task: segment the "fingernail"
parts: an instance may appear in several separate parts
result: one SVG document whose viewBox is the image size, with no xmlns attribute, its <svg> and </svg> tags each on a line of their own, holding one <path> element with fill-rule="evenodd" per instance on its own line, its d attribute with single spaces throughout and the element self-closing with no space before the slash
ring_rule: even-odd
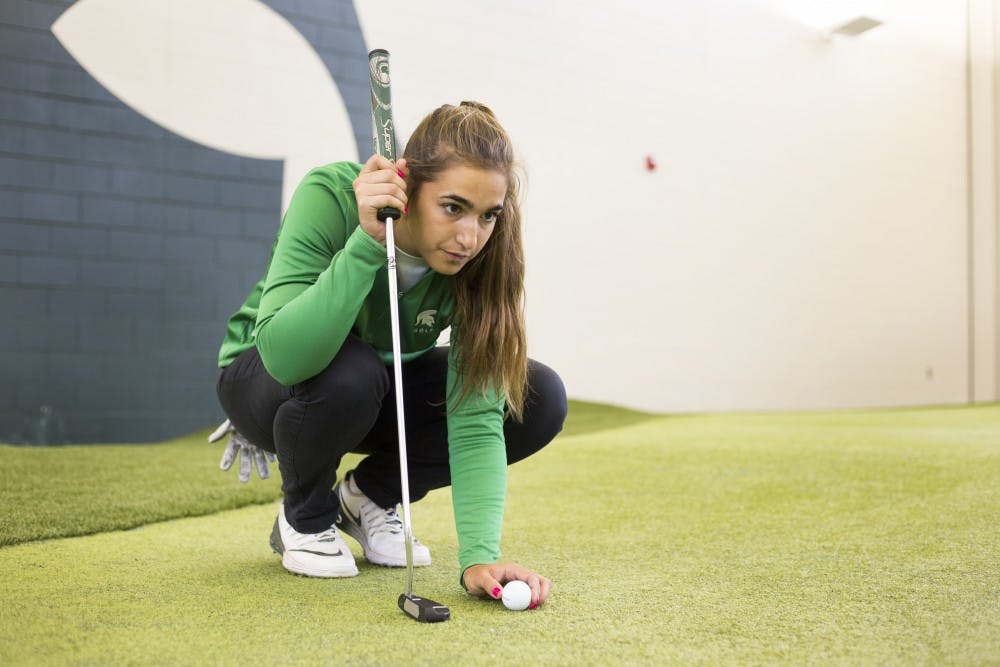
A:
<svg viewBox="0 0 1000 667">
<path fill-rule="evenodd" d="M 408 213 L 408 207 L 404 207 L 404 213 Z"/>
<path fill-rule="evenodd" d="M 397 169 L 397 172 L 400 177 L 401 178 L 405 178 L 405 174 L 402 171 L 402 170 Z"/>
<path fill-rule="evenodd" d="M 498 587 L 495 587 L 492 592 L 493 597 L 497 597 L 501 595 L 502 589 Z"/>
</svg>

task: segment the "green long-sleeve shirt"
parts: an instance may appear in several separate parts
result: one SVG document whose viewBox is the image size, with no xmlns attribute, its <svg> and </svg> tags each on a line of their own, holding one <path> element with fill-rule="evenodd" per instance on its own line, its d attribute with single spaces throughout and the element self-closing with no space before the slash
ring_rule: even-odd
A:
<svg viewBox="0 0 1000 667">
<path fill-rule="evenodd" d="M 342 161 L 314 169 L 303 179 L 292 198 L 273 247 L 265 277 L 254 288 L 240 309 L 229 319 L 226 336 L 220 349 L 219 365 L 224 368 L 249 347 L 256 345 L 267 371 L 285 386 L 299 383 L 323 371 L 351 332 L 372 345 L 387 364 L 392 362 L 386 249 L 359 227 L 357 207 L 352 185 L 362 166 Z M 453 326 L 447 376 L 448 440 L 454 514 L 459 543 L 459 562 L 462 570 L 473 564 L 492 563 L 498 559 L 506 480 L 506 453 L 503 432 L 504 399 L 497 391 L 485 397 L 472 392 L 458 405 L 456 357 L 461 347 Z M 449 276 L 430 271 L 399 299 L 401 351 L 404 363 L 433 348 L 440 333 L 454 322 L 454 300 Z"/>
</svg>

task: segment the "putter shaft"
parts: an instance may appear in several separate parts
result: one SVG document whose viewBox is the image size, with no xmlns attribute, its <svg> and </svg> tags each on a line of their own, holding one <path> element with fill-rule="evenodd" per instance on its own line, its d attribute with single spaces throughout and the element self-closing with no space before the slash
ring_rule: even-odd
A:
<svg viewBox="0 0 1000 667">
<path fill-rule="evenodd" d="M 403 393 L 402 371 L 398 301 L 398 285 L 396 271 L 396 255 L 394 241 L 394 222 L 392 217 L 387 217 L 385 222 L 390 298 L 390 315 L 392 335 L 394 378 L 395 384 L 399 458 L 400 462 L 402 517 L 407 573 L 406 597 L 412 597 L 413 576 L 412 531 L 411 532 L 407 455 Z"/>
</svg>

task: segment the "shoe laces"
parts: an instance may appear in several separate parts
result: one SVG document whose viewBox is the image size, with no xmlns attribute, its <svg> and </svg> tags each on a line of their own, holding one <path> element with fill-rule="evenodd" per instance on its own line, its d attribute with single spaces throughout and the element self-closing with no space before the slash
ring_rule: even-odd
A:
<svg viewBox="0 0 1000 667">
<path fill-rule="evenodd" d="M 339 537 L 338 531 L 335 525 L 331 525 L 331 527 L 324 531 L 316 535 L 315 540 L 318 542 L 336 542 Z"/>
<path fill-rule="evenodd" d="M 382 508 L 372 501 L 369 500 L 361 510 L 362 517 L 366 525 L 371 533 L 377 533 L 398 534 L 402 532 L 402 524 L 395 507 L 387 509 Z"/>
</svg>

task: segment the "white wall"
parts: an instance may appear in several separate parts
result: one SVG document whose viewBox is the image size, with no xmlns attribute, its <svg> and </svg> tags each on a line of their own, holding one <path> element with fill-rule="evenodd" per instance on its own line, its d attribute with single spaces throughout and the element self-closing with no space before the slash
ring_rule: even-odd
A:
<svg viewBox="0 0 1000 667">
<path fill-rule="evenodd" d="M 997 319 L 1000 314 L 997 285 L 997 234 L 996 141 L 997 113 L 994 102 L 994 70 L 996 65 L 995 0 L 970 0 L 968 4 L 968 134 L 969 192 L 970 302 L 971 306 L 970 331 L 971 357 L 970 400 L 974 402 L 992 401 L 997 399 Z"/>
<path fill-rule="evenodd" d="M 519 143 L 531 177 L 528 204 L 530 352 L 563 372 L 573 395 L 662 410 L 695 411 L 959 403 L 969 400 L 970 373 L 966 64 L 966 6 L 960 2 L 778 2 L 723 0 L 695 3 L 629 2 L 620 3 L 524 2 L 495 4 L 471 14 L 466 3 L 437 2 L 433 11 L 400 2 L 360 6 L 369 44 L 392 49 L 399 123 L 405 127 L 437 103 L 472 97 L 493 104 Z M 863 10 L 887 24 L 857 39 L 824 40 L 822 31 Z M 656 156 L 661 168 L 650 175 L 642 167 L 646 153 Z"/>
<path fill-rule="evenodd" d="M 84 68 L 105 87 L 139 113 L 179 135 L 212 148 L 248 157 L 285 161 L 284 209 L 299 180 L 314 166 L 337 159 L 358 160 L 352 130 L 345 106 L 328 70 L 306 39 L 281 15 L 257 0 L 142 0 L 77 0 L 52 27 L 52 32 Z"/>
<path fill-rule="evenodd" d="M 1000 84 L 997 74 L 1000 70 L 1000 0 L 994 0 L 991 4 L 993 29 L 991 75 L 988 80 L 988 85 L 992 86 L 993 98 L 993 157 L 994 177 L 993 200 L 995 220 L 993 265 L 994 287 L 993 297 L 994 317 L 994 396 L 984 396 L 982 400 L 997 400 L 1000 396 L 1000 206 L 997 201 L 1000 190 L 1000 169 L 997 169 L 998 156 L 1000 156 Z"/>
<path fill-rule="evenodd" d="M 968 30 L 969 10 L 994 22 L 996 0 L 842 0 L 742 0 L 589 2 L 513 0 L 502 3 L 359 1 L 355 4 L 370 48 L 388 48 L 392 54 L 396 116 L 403 138 L 425 112 L 442 103 L 476 98 L 492 106 L 510 130 L 527 167 L 528 312 L 531 354 L 560 370 L 573 396 L 670 411 L 737 410 L 960 403 L 995 398 L 1000 379 L 996 266 L 995 150 L 970 151 L 970 145 L 995 146 L 993 78 L 970 66 L 969 51 L 995 53 L 988 30 Z M 251 147 L 205 142 L 246 154 L 282 155 L 282 133 L 287 131 L 290 187 L 318 146 L 304 140 L 335 115 L 340 125 L 321 147 L 331 160 L 356 157 L 342 102 L 295 37 L 282 26 L 281 39 L 252 45 L 258 61 L 304 63 L 323 97 L 315 123 L 274 125 Z M 145 97 L 146 114 L 199 141 L 198 114 L 168 117 L 157 104 L 184 97 L 175 87 L 159 97 L 124 70 L 102 83 L 123 96 Z M 856 39 L 825 38 L 827 28 L 864 12 L 886 24 Z M 115 59 L 97 50 L 87 56 L 113 71 Z M 225 0 L 230 12 L 258 4 L 250 0 Z M 171 70 L 173 85 L 203 73 Z M 247 31 L 270 16 L 248 10 Z M 262 85 L 244 69 L 236 86 Z M 81 41 L 88 23 L 63 26 Z M 91 6 L 112 8 L 123 0 L 87 0 Z M 989 248 L 978 254 L 971 244 L 973 231 Z M 653 174 L 643 168 L 647 153 L 660 163 Z M 190 50 L 193 40 L 178 39 L 174 51 Z M 232 137 L 247 136 L 230 115 Z M 159 0 L 159 24 L 172 20 Z"/>
</svg>

